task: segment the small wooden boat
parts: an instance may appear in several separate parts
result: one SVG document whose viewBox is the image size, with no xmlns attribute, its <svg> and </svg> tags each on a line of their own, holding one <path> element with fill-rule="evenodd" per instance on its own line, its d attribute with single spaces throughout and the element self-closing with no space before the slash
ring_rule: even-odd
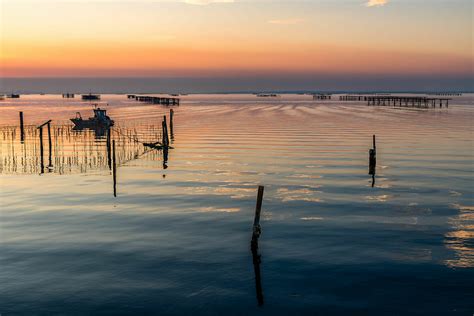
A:
<svg viewBox="0 0 474 316">
<path fill-rule="evenodd" d="M 79 112 L 76 113 L 76 117 L 70 120 L 74 123 L 76 128 L 92 128 L 90 129 L 99 128 L 108 128 L 114 125 L 114 121 L 110 117 L 106 115 L 106 110 L 98 108 L 94 108 L 94 117 L 90 117 L 88 120 L 84 120 Z"/>
</svg>

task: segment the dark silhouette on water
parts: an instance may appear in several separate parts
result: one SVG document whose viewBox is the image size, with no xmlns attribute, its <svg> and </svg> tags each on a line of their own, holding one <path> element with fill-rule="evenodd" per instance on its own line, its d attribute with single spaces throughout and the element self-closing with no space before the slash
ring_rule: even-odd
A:
<svg viewBox="0 0 474 316">
<path fill-rule="evenodd" d="M 261 277 L 260 267 L 261 261 L 261 256 L 258 251 L 258 238 L 254 239 L 255 238 L 252 238 L 251 247 L 254 269 L 255 277 L 256 295 L 257 301 L 259 306 L 263 306 L 264 302 L 263 292 L 262 288 Z"/>
<path fill-rule="evenodd" d="M 43 131 L 42 126 L 41 126 L 37 128 L 39 128 L 40 147 L 40 174 L 43 174 L 44 172 L 44 155 L 43 138 Z"/>
<path fill-rule="evenodd" d="M 175 141 L 174 140 L 174 130 L 173 126 L 174 110 L 172 109 L 170 109 L 170 134 L 171 142 Z"/>
<path fill-rule="evenodd" d="M 112 167 L 113 181 L 113 187 L 114 197 L 117 197 L 116 182 L 116 174 L 117 170 L 116 165 L 116 155 L 115 144 L 115 140 L 113 140 L 112 143 L 112 161 L 113 169 Z"/>
<path fill-rule="evenodd" d="M 259 186 L 258 189 L 257 201 L 255 213 L 251 243 L 251 249 L 253 261 L 255 277 L 256 289 L 256 294 L 258 305 L 261 306 L 264 304 L 263 290 L 262 289 L 260 268 L 261 256 L 258 252 L 258 244 L 259 238 L 261 234 L 260 217 L 263 198 L 264 188 L 263 186 Z"/>
<path fill-rule="evenodd" d="M 375 184 L 376 164 L 376 137 L 377 136 L 373 135 L 373 148 L 369 150 L 369 175 L 372 175 L 372 186 L 373 188 Z"/>
<path fill-rule="evenodd" d="M 94 116 L 84 120 L 79 112 L 76 113 L 76 117 L 69 120 L 77 127 L 80 128 L 105 129 L 110 127 L 114 125 L 114 121 L 107 115 L 106 110 L 99 108 L 96 103 L 95 105 L 93 105 L 97 108 L 93 108 Z"/>
<path fill-rule="evenodd" d="M 96 100 L 100 100 L 101 98 L 101 96 L 97 94 L 96 94 L 88 93 L 90 94 L 85 94 L 81 96 L 82 98 L 82 100 L 89 101 Z"/>
<path fill-rule="evenodd" d="M 71 129 L 74 131 L 78 131 L 79 132 L 87 130 L 89 130 L 93 131 L 96 139 L 102 139 L 105 135 L 106 137 L 107 132 L 109 129 L 109 127 L 93 127 L 75 126 Z"/>
<path fill-rule="evenodd" d="M 107 128 L 106 142 L 107 156 L 107 160 L 109 169 L 110 171 L 112 167 L 111 150 L 111 128 L 109 128 L 108 130 Z"/>
<path fill-rule="evenodd" d="M 52 144 L 51 131 L 51 127 L 50 125 L 51 121 L 50 119 L 47 123 L 48 137 L 49 152 L 48 161 L 48 168 L 50 171 L 53 167 L 52 162 Z"/>
<path fill-rule="evenodd" d="M 23 112 L 21 111 L 19 112 L 20 120 L 20 131 L 21 135 L 20 137 L 22 144 L 24 141 L 25 136 L 24 129 L 24 121 Z"/>
</svg>

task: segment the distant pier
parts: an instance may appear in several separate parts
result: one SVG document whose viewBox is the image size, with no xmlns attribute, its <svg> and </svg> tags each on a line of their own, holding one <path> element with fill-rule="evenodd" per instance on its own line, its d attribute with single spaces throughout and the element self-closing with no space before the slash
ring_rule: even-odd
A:
<svg viewBox="0 0 474 316">
<path fill-rule="evenodd" d="M 368 96 L 358 95 L 341 95 L 340 97 L 339 95 L 339 100 L 342 101 L 367 101 Z"/>
<path fill-rule="evenodd" d="M 440 108 L 444 106 L 447 108 L 449 105 L 450 98 L 437 98 L 417 96 L 404 96 L 382 95 L 342 95 L 338 97 L 340 101 L 365 101 L 370 106 L 388 106 L 401 107 L 434 108 L 439 106 Z"/>
<path fill-rule="evenodd" d="M 440 93 L 429 93 L 428 95 L 445 96 L 460 96 L 464 95 L 462 93 L 450 92 L 444 92 Z"/>
<path fill-rule="evenodd" d="M 447 108 L 451 99 L 447 98 L 431 98 L 425 97 L 403 96 L 369 96 L 364 98 L 366 102 L 367 100 L 367 105 L 372 106 L 384 106 L 407 107 L 411 107 L 424 108 L 435 107 L 439 106 L 440 108 L 444 106 Z"/>
<path fill-rule="evenodd" d="M 330 94 L 324 94 L 318 93 L 320 94 L 313 94 L 313 100 L 330 100 L 332 99 L 332 95 Z"/>
<path fill-rule="evenodd" d="M 153 104 L 168 105 L 166 106 L 173 105 L 180 105 L 180 99 L 178 98 L 161 97 L 147 96 L 131 95 L 126 96 L 130 99 L 134 97 L 136 101 Z"/>
</svg>

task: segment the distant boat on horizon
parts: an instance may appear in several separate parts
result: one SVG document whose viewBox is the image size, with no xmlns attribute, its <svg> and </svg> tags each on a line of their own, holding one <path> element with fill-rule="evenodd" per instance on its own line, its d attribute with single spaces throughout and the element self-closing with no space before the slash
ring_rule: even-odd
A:
<svg viewBox="0 0 474 316">
<path fill-rule="evenodd" d="M 90 93 L 88 94 L 83 94 L 82 96 L 82 100 L 100 100 L 101 98 L 102 97 L 98 94 L 94 94 Z"/>
<path fill-rule="evenodd" d="M 275 94 L 259 93 L 255 95 L 258 97 L 280 97 L 280 95 L 276 94 Z"/>
</svg>

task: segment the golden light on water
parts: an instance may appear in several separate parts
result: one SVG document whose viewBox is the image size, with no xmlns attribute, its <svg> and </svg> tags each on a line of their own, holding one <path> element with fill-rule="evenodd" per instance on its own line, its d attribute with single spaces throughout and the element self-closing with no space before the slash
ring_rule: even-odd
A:
<svg viewBox="0 0 474 316">
<path fill-rule="evenodd" d="M 458 204 L 452 206 L 460 211 L 460 214 L 454 217 L 450 220 L 454 230 L 449 232 L 445 235 L 445 243 L 447 248 L 453 250 L 455 254 L 455 259 L 446 260 L 446 265 L 453 268 L 474 268 L 474 206 L 463 206 Z"/>
</svg>

